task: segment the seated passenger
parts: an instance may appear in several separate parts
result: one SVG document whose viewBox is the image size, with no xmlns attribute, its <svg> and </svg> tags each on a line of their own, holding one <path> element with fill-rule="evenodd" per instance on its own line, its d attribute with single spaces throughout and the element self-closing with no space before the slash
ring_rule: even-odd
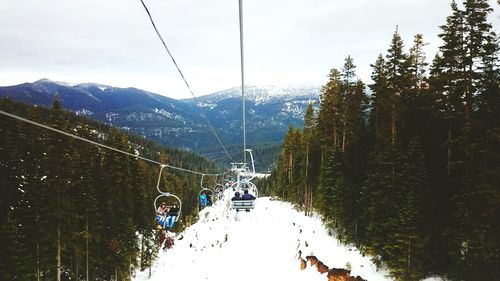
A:
<svg viewBox="0 0 500 281">
<path fill-rule="evenodd" d="M 241 197 L 239 192 L 237 192 L 233 195 L 235 196 L 231 199 L 232 201 L 236 200 L 240 200 L 243 198 Z"/>
<path fill-rule="evenodd" d="M 203 192 L 200 196 L 200 205 L 202 208 L 207 206 L 207 195 L 204 193 Z"/>
<path fill-rule="evenodd" d="M 168 216 L 172 216 L 177 217 L 179 212 L 179 206 L 178 208 L 176 204 L 173 204 L 172 208 L 170 208 L 170 210 L 168 212 Z"/>
<path fill-rule="evenodd" d="M 158 214 L 156 215 L 163 215 L 167 213 L 168 212 L 168 208 L 165 202 L 162 202 L 160 206 L 158 208 L 156 213 Z"/>
<path fill-rule="evenodd" d="M 168 217 L 166 219 L 166 227 L 168 228 L 172 228 L 174 224 L 179 213 L 179 208 L 175 203 L 170 209 L 167 214 Z"/>
<path fill-rule="evenodd" d="M 244 193 L 242 197 L 243 200 L 254 200 L 256 199 L 254 195 L 253 197 L 253 195 L 248 193 L 248 189 L 246 189 L 245 188 Z"/>
<path fill-rule="evenodd" d="M 169 210 L 165 202 L 162 202 L 160 206 L 158 208 L 156 212 L 155 221 L 163 228 L 165 228 L 166 224 L 166 216 L 169 211 Z"/>
<path fill-rule="evenodd" d="M 207 194 L 206 197 L 206 205 L 208 206 L 212 206 L 212 200 L 210 194 Z"/>
</svg>

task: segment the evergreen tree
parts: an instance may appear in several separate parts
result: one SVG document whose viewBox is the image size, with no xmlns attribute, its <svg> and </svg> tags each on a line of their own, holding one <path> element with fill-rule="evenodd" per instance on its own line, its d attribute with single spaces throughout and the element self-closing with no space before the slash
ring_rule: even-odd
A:
<svg viewBox="0 0 500 281">
<path fill-rule="evenodd" d="M 372 74 L 371 78 L 375 82 L 369 86 L 372 91 L 371 100 L 370 122 L 373 141 L 375 145 L 374 149 L 379 150 L 390 145 L 391 143 L 391 113 L 392 107 L 391 105 L 392 97 L 389 91 L 388 80 L 388 71 L 386 62 L 381 53 L 378 57 L 376 62 L 372 66 Z"/>
<path fill-rule="evenodd" d="M 423 41 L 423 34 L 415 34 L 413 45 L 410 49 L 408 57 L 408 71 L 410 78 L 410 88 L 420 90 L 425 86 L 424 84 L 426 79 L 426 75 L 428 63 L 426 61 L 426 57 L 423 48 L 428 44 Z"/>
<path fill-rule="evenodd" d="M 7 220 L 2 222 L 0 226 L 0 246 L 2 250 L 0 252 L 0 280 L 14 280 L 19 281 L 32 279 L 32 275 L 30 273 L 29 265 L 26 261 L 28 254 L 26 247 L 24 243 L 26 241 L 23 235 L 22 227 L 19 221 L 7 218 Z"/>
<path fill-rule="evenodd" d="M 321 139 L 322 155 L 324 155 L 327 147 L 332 144 L 337 145 L 340 143 L 340 116 L 341 112 L 340 105 L 341 97 L 340 93 L 341 89 L 341 73 L 336 69 L 331 69 L 329 76 L 329 80 L 326 85 L 322 89 L 322 93 L 320 97 L 320 109 L 318 115 L 318 130 L 319 138 Z"/>
<path fill-rule="evenodd" d="M 305 215 L 308 215 L 311 208 L 315 193 L 315 187 L 319 184 L 320 156 L 319 142 L 317 139 L 317 128 L 316 130 L 317 122 L 313 106 L 311 102 L 307 108 L 304 118 L 304 127 L 302 137 L 302 148 L 304 159 L 302 159 L 303 167 L 301 176 L 304 187 L 304 197 L 303 201 L 305 206 Z"/>
<path fill-rule="evenodd" d="M 387 86 L 389 94 L 390 109 L 391 115 L 391 144 L 395 145 L 398 140 L 399 114 L 401 110 L 401 100 L 405 100 L 408 99 L 408 81 L 407 56 L 404 52 L 403 47 L 404 47 L 402 39 L 398 31 L 397 27 L 392 39 L 391 44 L 386 56 L 387 82 Z"/>
<path fill-rule="evenodd" d="M 17 139 L 19 135 L 18 126 L 18 122 L 13 122 L 3 117 L 0 121 L 0 136 L 2 141 L 0 143 L 0 197 L 0 221 L 5 222 L 11 211 L 18 208 L 17 204 L 22 195 L 19 179 L 20 175 L 18 172 L 19 168 L 18 161 L 19 153 L 18 155 Z M 1 105 L 5 112 L 13 112 L 13 106 L 10 100 L 3 99 Z"/>
<path fill-rule="evenodd" d="M 328 225 L 329 225 L 337 231 L 341 228 L 341 227 L 337 221 L 336 210 L 332 207 L 335 194 L 335 182 L 337 178 L 341 175 L 341 171 L 339 168 L 340 162 L 338 161 L 340 152 L 336 146 L 331 146 L 328 152 L 326 160 L 322 166 L 321 173 L 320 181 L 320 185 L 318 189 L 319 197 L 317 207 L 326 219 Z"/>
<path fill-rule="evenodd" d="M 45 269 L 52 278 L 59 280 L 63 279 L 64 255 L 66 254 L 64 246 L 72 234 L 69 229 L 71 222 L 70 220 L 77 210 L 72 209 L 69 193 L 71 186 L 71 168 L 71 160 L 70 156 L 71 150 L 71 139 L 49 131 L 46 142 L 47 149 L 42 160 L 42 165 L 44 169 L 43 173 L 45 177 L 42 188 L 43 195 L 40 199 L 39 223 L 41 230 L 40 245 L 44 245 L 44 249 L 40 249 L 44 256 L 52 257 L 49 261 L 49 268 Z M 50 126 L 63 131 L 67 131 L 68 125 L 59 101 L 56 99 L 53 104 L 49 122 Z"/>
<path fill-rule="evenodd" d="M 41 256 L 40 249 L 44 247 L 40 243 L 40 227 L 39 223 L 40 217 L 40 199 L 44 197 L 42 193 L 44 185 L 40 183 L 45 180 L 44 175 L 44 170 L 42 167 L 43 145 L 45 141 L 45 134 L 41 131 L 39 127 L 24 123 L 23 130 L 26 137 L 23 141 L 21 154 L 22 162 L 22 173 L 24 176 L 25 199 L 24 204 L 19 211 L 19 219 L 24 222 L 24 236 L 26 240 L 25 244 L 30 254 L 25 258 L 25 262 L 29 265 L 29 269 L 36 280 L 40 280 L 43 268 L 48 268 L 42 262 L 47 259 Z M 26 113 L 29 120 L 40 120 L 41 116 L 38 108 L 29 108 Z"/>
</svg>

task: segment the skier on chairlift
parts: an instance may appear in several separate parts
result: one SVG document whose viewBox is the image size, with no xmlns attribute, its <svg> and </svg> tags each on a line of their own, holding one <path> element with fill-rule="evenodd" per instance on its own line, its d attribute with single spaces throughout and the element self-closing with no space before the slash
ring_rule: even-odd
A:
<svg viewBox="0 0 500 281">
<path fill-rule="evenodd" d="M 166 222 L 166 216 L 169 210 L 167 206 L 166 202 L 162 202 L 158 208 L 156 212 L 155 220 L 161 228 L 165 228 Z"/>
<path fill-rule="evenodd" d="M 245 188 L 244 193 L 242 197 L 243 200 L 254 200 L 256 199 L 255 196 L 254 197 L 251 193 L 250 195 L 247 188 L 246 190 Z"/>
<path fill-rule="evenodd" d="M 200 209 L 202 209 L 207 206 L 207 194 L 206 196 L 205 192 L 202 192 L 200 195 Z"/>
<path fill-rule="evenodd" d="M 170 209 L 167 214 L 166 223 L 166 227 L 168 228 L 172 228 L 177 218 L 179 211 L 179 206 L 178 208 L 176 204 L 173 204 L 173 205 Z"/>
</svg>

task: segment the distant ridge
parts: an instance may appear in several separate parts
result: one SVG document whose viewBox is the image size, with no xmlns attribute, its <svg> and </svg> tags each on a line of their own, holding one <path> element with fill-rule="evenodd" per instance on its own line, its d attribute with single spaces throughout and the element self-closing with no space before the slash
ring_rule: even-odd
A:
<svg viewBox="0 0 500 281">
<path fill-rule="evenodd" d="M 121 88 L 95 83 L 72 84 L 43 78 L 32 83 L 25 83 L 12 86 L 0 87 L 0 98 L 8 97 L 14 100 L 41 106 L 50 106 L 57 95 L 64 108 L 74 112 L 131 132 L 164 145 L 195 151 L 211 151 L 211 156 L 220 146 L 203 117 L 202 112 L 206 115 L 220 136 L 223 143 L 228 146 L 237 146 L 242 143 L 241 102 L 241 88 L 236 87 L 193 99 L 178 100 L 135 88 Z M 320 87 L 305 87 L 249 86 L 245 89 L 247 104 L 247 140 L 250 147 L 259 143 L 280 143 L 290 125 L 301 127 L 303 123 L 303 116 L 308 103 L 319 101 Z M 267 170 L 269 163 L 263 163 Z"/>
</svg>

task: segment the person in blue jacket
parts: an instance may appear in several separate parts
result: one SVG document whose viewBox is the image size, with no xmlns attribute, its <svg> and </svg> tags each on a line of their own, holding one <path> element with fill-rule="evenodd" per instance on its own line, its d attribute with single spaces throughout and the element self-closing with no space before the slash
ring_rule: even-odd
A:
<svg viewBox="0 0 500 281">
<path fill-rule="evenodd" d="M 203 192 L 200 196 L 200 207 L 203 208 L 207 206 L 207 195 Z"/>
<path fill-rule="evenodd" d="M 243 196 L 242 194 L 242 199 L 245 200 L 254 200 L 256 199 L 255 196 L 254 196 L 251 194 L 249 194 L 247 189 L 245 189 L 244 192 Z"/>
</svg>

